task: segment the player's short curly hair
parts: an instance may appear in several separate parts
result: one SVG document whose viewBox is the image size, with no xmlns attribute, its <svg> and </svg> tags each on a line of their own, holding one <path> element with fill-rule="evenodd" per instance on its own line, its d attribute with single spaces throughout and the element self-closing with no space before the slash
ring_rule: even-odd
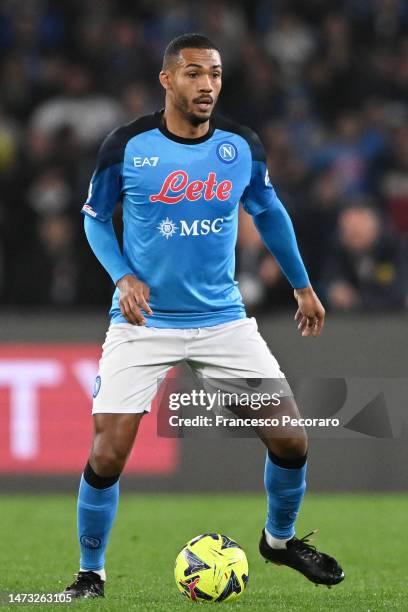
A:
<svg viewBox="0 0 408 612">
<path fill-rule="evenodd" d="M 203 35 L 196 33 L 187 33 L 174 38 L 166 47 L 163 58 L 163 69 L 170 63 L 176 59 L 182 49 L 188 48 L 203 49 L 214 49 L 220 53 L 219 49 L 210 39 Z"/>
</svg>

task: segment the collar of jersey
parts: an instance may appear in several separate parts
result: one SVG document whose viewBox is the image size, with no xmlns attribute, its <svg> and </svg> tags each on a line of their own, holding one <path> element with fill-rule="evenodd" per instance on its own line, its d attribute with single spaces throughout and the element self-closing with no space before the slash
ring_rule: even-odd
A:
<svg viewBox="0 0 408 612">
<path fill-rule="evenodd" d="M 164 112 L 164 109 L 159 110 L 155 114 L 158 124 L 158 128 L 164 136 L 176 142 L 189 145 L 194 145 L 202 143 L 206 141 L 211 138 L 214 132 L 215 128 L 214 122 L 210 118 L 210 126 L 208 132 L 204 136 L 197 138 L 184 138 L 176 135 L 170 132 L 166 127 L 162 121 L 162 116 Z"/>
</svg>

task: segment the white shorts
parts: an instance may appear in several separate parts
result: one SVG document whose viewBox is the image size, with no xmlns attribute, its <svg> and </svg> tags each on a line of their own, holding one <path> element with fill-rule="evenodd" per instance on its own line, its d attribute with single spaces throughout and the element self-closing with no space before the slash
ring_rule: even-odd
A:
<svg viewBox="0 0 408 612">
<path fill-rule="evenodd" d="M 166 329 L 132 325 L 127 323 L 113 324 L 108 329 L 99 366 L 99 372 L 94 390 L 93 413 L 141 413 L 150 411 L 152 402 L 158 391 L 158 382 L 163 379 L 171 368 L 184 360 L 198 378 L 213 379 L 234 379 L 239 380 L 249 378 L 272 379 L 285 379 L 278 363 L 259 332 L 255 318 L 245 318 L 225 324 L 208 327 L 189 329 Z"/>
</svg>

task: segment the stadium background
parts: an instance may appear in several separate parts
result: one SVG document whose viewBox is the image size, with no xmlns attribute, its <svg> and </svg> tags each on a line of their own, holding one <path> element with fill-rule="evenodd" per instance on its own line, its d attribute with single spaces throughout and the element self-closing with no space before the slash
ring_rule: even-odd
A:
<svg viewBox="0 0 408 612">
<path fill-rule="evenodd" d="M 403 537 L 406 519 L 407 447 L 407 350 L 408 114 L 408 3 L 403 0 L 269 0 L 226 1 L 146 0 L 114 2 L 110 0 L 3 0 L 0 7 L 0 487 L 0 501 L 2 588 L 47 591 L 75 570 L 75 499 L 80 471 L 87 457 L 91 432 L 90 391 L 106 326 L 112 285 L 85 243 L 80 214 L 99 144 L 111 127 L 161 107 L 163 96 L 156 79 L 164 47 L 171 38 L 186 31 L 202 31 L 222 48 L 225 73 L 221 110 L 258 131 L 267 149 L 271 179 L 294 220 L 305 261 L 328 310 L 327 326 L 319 341 L 301 339 L 293 322 L 294 306 L 290 288 L 261 244 L 248 217 L 242 214 L 238 248 L 238 277 L 250 314 L 256 315 L 263 334 L 288 375 L 308 380 L 325 377 L 358 381 L 357 401 L 339 408 L 350 426 L 337 436 L 313 438 L 310 453 L 309 492 L 300 521 L 301 530 L 321 526 L 324 546 L 346 562 L 350 577 L 330 600 L 288 572 L 273 583 L 275 609 L 330 610 L 403 609 L 407 603 Z M 157 439 L 155 417 L 146 419 L 122 483 L 122 491 L 138 493 L 122 497 L 120 520 L 114 530 L 109 569 L 114 597 L 127 597 L 126 606 L 149 610 L 179 609 L 175 599 L 165 608 L 154 584 L 158 579 L 165 592 L 172 592 L 171 564 L 178 548 L 196 532 L 223 529 L 241 539 L 253 565 L 251 605 L 270 610 L 269 575 L 258 559 L 253 529 L 263 521 L 262 471 L 264 452 L 257 440 Z M 145 559 L 131 588 L 135 555 Z M 387 533 L 379 548 L 369 545 L 376 533 Z M 198 492 L 198 497 L 164 494 Z M 123 600 L 117 599 L 113 609 L 123 609 Z"/>
</svg>

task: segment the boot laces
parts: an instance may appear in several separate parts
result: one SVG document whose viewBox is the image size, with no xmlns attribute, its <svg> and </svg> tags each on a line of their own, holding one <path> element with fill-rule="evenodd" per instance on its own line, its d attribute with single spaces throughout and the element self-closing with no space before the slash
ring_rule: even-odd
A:
<svg viewBox="0 0 408 612">
<path fill-rule="evenodd" d="M 311 544 L 309 538 L 313 535 L 319 531 L 316 529 L 299 539 L 295 537 L 294 544 L 299 548 L 300 548 L 309 556 L 316 559 L 319 559 L 321 555 L 313 544 Z"/>
<path fill-rule="evenodd" d="M 91 576 L 90 572 L 80 572 L 76 574 L 75 573 L 76 579 L 71 586 L 70 584 L 69 590 L 75 588 L 82 583 L 87 583 L 92 584 L 94 581 L 93 577 Z"/>
</svg>

